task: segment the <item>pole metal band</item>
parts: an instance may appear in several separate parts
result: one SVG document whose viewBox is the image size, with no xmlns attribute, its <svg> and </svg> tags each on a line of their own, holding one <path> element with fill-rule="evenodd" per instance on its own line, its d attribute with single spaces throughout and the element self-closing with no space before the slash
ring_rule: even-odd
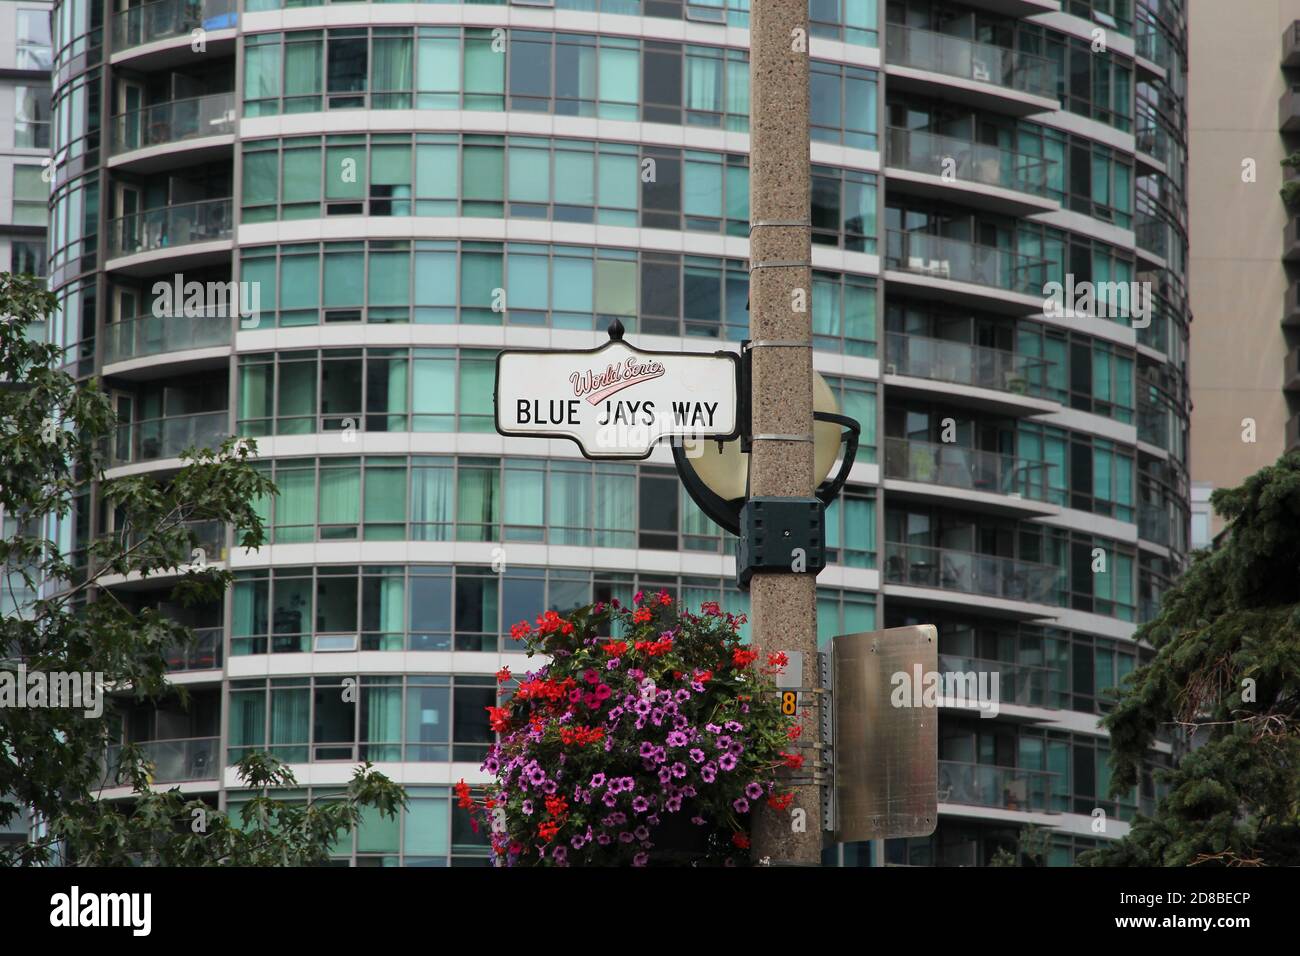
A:
<svg viewBox="0 0 1300 956">
<path fill-rule="evenodd" d="M 766 227 L 806 227 L 811 228 L 811 223 L 810 219 L 804 219 L 802 220 L 758 220 L 751 223 L 750 232 L 752 233 L 755 228 Z"/>
<path fill-rule="evenodd" d="M 749 348 L 770 347 L 790 347 L 811 348 L 813 343 L 809 340 L 760 340 L 750 342 L 747 347 Z"/>
<path fill-rule="evenodd" d="M 811 264 L 810 260 L 787 261 L 779 260 L 773 260 L 775 261 L 761 262 L 751 264 L 749 270 L 751 273 L 759 269 L 768 268 L 811 268 Z"/>
<path fill-rule="evenodd" d="M 814 442 L 814 436 L 810 434 L 802 434 L 760 433 L 751 436 L 751 441 L 764 440 L 802 442 Z"/>
</svg>

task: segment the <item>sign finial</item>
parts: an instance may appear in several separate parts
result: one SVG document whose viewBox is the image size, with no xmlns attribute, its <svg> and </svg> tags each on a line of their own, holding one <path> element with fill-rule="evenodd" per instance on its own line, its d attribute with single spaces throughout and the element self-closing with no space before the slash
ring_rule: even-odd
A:
<svg viewBox="0 0 1300 956">
<path fill-rule="evenodd" d="M 608 328 L 608 334 L 611 341 L 622 341 L 625 330 L 623 325 L 618 318 L 613 319 Z"/>
</svg>

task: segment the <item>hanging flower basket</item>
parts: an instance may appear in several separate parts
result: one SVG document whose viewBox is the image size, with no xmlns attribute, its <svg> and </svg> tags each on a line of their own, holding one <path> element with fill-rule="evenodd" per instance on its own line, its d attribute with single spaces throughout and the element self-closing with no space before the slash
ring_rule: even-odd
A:
<svg viewBox="0 0 1300 956">
<path fill-rule="evenodd" d="M 788 665 L 784 654 L 766 655 L 740 642 L 737 632 L 744 619 L 705 601 L 698 615 L 683 609 L 664 592 L 647 599 L 638 592 L 631 607 L 600 602 L 562 616 L 552 611 L 512 627 L 511 637 L 525 643 L 529 656 L 548 655 L 550 662 L 522 677 L 512 699 L 488 710 L 493 728 L 501 736 L 482 766 L 495 780 L 480 803 L 463 781 L 456 786 L 460 807 L 471 812 L 475 826 L 488 826 L 498 864 L 572 866 L 749 865 L 748 817 L 763 801 L 784 812 L 792 797 L 777 791 L 778 770 L 803 764 L 795 749 L 800 729 L 793 717 L 783 716 L 772 676 Z M 503 685 L 514 678 L 506 667 L 497 676 Z"/>
</svg>

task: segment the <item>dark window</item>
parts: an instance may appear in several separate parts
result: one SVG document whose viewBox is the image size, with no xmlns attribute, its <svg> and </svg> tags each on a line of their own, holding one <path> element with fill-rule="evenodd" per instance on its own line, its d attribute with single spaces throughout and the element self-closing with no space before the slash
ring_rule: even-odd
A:
<svg viewBox="0 0 1300 956">
<path fill-rule="evenodd" d="M 681 46 L 651 42 L 645 42 L 643 54 L 644 121 L 681 125 L 682 79 Z"/>
</svg>

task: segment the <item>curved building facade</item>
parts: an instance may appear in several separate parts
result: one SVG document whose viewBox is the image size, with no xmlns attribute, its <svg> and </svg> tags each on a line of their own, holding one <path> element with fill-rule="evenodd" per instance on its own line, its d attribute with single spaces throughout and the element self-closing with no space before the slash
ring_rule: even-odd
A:
<svg viewBox="0 0 1300 956">
<path fill-rule="evenodd" d="M 663 449 L 641 464 L 588 462 L 569 444 L 497 436 L 490 388 L 500 348 L 591 348 L 617 318 L 637 346 L 662 350 L 738 349 L 748 324 L 748 2 L 557 0 L 553 3 L 281 4 L 275 0 L 163 0 L 127 7 L 86 1 L 55 4 L 50 277 L 63 309 L 53 328 L 79 375 L 100 375 L 121 417 L 110 474 L 169 474 L 185 446 L 251 436 L 281 495 L 264 505 L 269 541 L 255 554 L 236 548 L 229 528 L 196 527 L 199 545 L 238 577 L 222 606 L 174 610 L 200 631 L 200 644 L 170 662 L 192 705 L 126 712 L 120 739 L 148 743 L 165 780 L 232 810 L 246 798 L 231 767 L 247 750 L 266 748 L 293 766 L 304 798 L 345 781 L 358 761 L 371 760 L 409 789 L 412 805 L 400 821 L 369 820 L 335 850 L 342 864 L 475 865 L 488 849 L 451 810 L 450 783 L 480 780 L 499 668 L 524 669 L 507 633 L 515 620 L 650 588 L 743 611 L 731 541 L 694 508 Z M 1000 674 L 997 718 L 949 707 L 940 717 L 940 827 L 932 838 L 830 849 L 828 863 L 984 864 L 1027 823 L 1053 830 L 1052 863 L 1116 834 L 1155 793 L 1149 783 L 1118 803 L 1106 799 L 1105 691 L 1141 659 L 1131 634 L 1182 562 L 1187 530 L 1183 21 L 1178 3 L 814 0 L 810 5 L 814 364 L 864 433 L 844 496 L 828 512 L 829 565 L 817 580 L 821 636 L 921 621 L 939 624 L 943 669 Z M 59 532 L 70 552 L 114 521 L 92 494 Z M 166 580 L 111 584 L 140 605 L 166 603 Z M 1049 301 L 1052 286 L 1096 290 L 1090 303 Z"/>
</svg>

